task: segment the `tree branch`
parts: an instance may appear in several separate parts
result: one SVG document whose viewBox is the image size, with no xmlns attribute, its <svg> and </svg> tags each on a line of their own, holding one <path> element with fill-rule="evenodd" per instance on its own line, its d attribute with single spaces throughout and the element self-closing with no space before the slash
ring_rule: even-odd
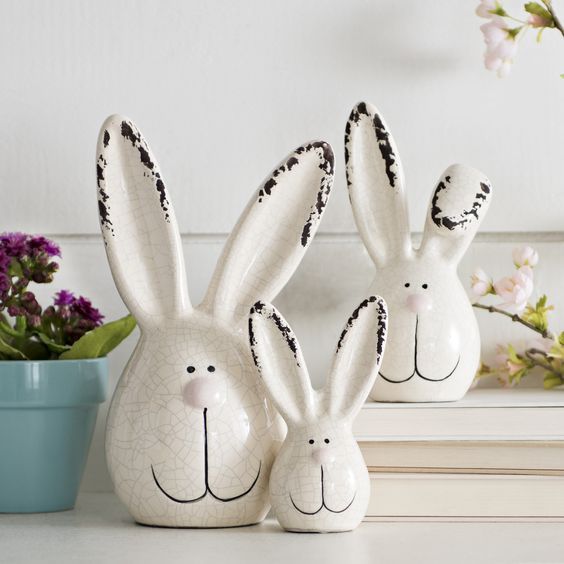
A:
<svg viewBox="0 0 564 564">
<path fill-rule="evenodd" d="M 544 0 L 543 2 L 553 19 L 555 27 L 559 30 L 562 35 L 564 36 L 564 28 L 561 22 L 553 9 L 551 0 Z"/>
<path fill-rule="evenodd" d="M 562 378 L 562 374 L 556 370 L 548 361 L 541 360 L 534 355 L 539 354 L 545 355 L 544 351 L 540 351 L 537 349 L 530 349 L 525 351 L 525 355 L 527 358 L 533 365 L 538 366 L 555 375 Z"/>
<path fill-rule="evenodd" d="M 519 315 L 510 313 L 494 306 L 489 306 L 479 303 L 474 303 L 472 307 L 485 310 L 491 313 L 497 313 L 505 316 L 510 318 L 514 322 L 519 323 L 541 335 L 543 338 L 547 338 L 554 339 L 553 335 L 550 331 L 546 330 L 541 330 L 530 323 L 521 318 Z"/>
</svg>

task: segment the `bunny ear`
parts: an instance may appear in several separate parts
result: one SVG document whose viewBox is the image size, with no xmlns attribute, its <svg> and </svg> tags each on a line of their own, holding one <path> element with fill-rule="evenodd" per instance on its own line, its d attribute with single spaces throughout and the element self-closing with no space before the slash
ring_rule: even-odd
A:
<svg viewBox="0 0 564 564">
<path fill-rule="evenodd" d="M 492 187 L 487 177 L 482 173 L 474 168 L 458 164 L 450 166 L 445 172 L 434 191 L 428 211 L 421 247 L 421 253 L 432 252 L 438 252 L 449 260 L 456 261 L 460 259 L 471 242 L 489 206 L 492 194 Z"/>
<path fill-rule="evenodd" d="M 299 344 L 290 327 L 274 306 L 260 302 L 256 302 L 250 311 L 249 322 L 249 337 L 252 355 L 271 400 L 287 423 L 297 423 L 306 419 L 313 414 L 315 399 L 315 392 L 311 386 L 308 373 Z"/>
<path fill-rule="evenodd" d="M 375 262 L 380 266 L 397 256 L 405 256 L 411 252 L 412 246 L 410 235 L 403 171 L 396 145 L 387 126 L 374 106 L 361 102 L 351 112 L 345 131 L 345 153 L 347 180 L 352 207 L 358 229 L 368 251 Z"/>
<path fill-rule="evenodd" d="M 180 239 L 174 214 L 158 165 L 140 132 L 132 122 L 124 117 L 115 115 L 109 117 L 102 126 L 98 141 L 97 152 L 98 203 L 101 228 L 112 273 L 119 292 L 128 308 L 140 324 L 172 316 L 180 316 L 191 308 L 187 292 L 184 263 Z"/>
<path fill-rule="evenodd" d="M 250 308 L 258 299 L 271 301 L 283 287 L 299 264 L 316 231 L 324 211 L 332 187 L 334 158 L 330 145 L 324 142 L 312 142 L 300 147 L 277 167 L 251 199 L 226 243 L 202 306 L 213 314 L 231 323 L 239 321 L 246 316 Z"/>
<path fill-rule="evenodd" d="M 340 336 L 328 381 L 324 389 L 325 405 L 328 412 L 334 416 L 354 417 L 361 408 L 373 386 L 379 370 L 385 346 L 387 331 L 387 307 L 385 301 L 380 296 L 371 296 L 360 303 L 348 320 Z"/>
</svg>

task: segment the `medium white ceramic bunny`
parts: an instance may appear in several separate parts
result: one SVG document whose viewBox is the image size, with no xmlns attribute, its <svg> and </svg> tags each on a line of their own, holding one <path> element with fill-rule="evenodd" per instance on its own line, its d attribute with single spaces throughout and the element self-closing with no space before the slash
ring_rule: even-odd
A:
<svg viewBox="0 0 564 564">
<path fill-rule="evenodd" d="M 176 527 L 216 527 L 246 525 L 262 521 L 269 508 L 267 484 L 273 459 L 284 437 L 284 424 L 267 402 L 250 353 L 246 329 L 248 310 L 257 299 L 274 299 L 298 265 L 317 228 L 332 186 L 333 156 L 330 146 L 322 141 L 305 144 L 283 161 L 254 195 L 226 243 L 203 303 L 193 308 L 188 297 L 182 247 L 173 210 L 159 167 L 140 132 L 129 119 L 113 115 L 102 126 L 97 149 L 98 197 L 101 226 L 111 270 L 121 297 L 140 325 L 141 338 L 119 382 L 111 406 L 107 425 L 106 448 L 107 460 L 116 491 L 138 523 Z"/>
<path fill-rule="evenodd" d="M 288 434 L 273 466 L 270 482 L 270 492 L 273 509 L 282 527 L 291 531 L 318 532 L 350 531 L 359 524 L 365 515 L 370 495 L 370 486 L 368 472 L 361 453 L 352 433 L 352 422 L 365 401 L 377 375 L 386 340 L 387 311 L 385 302 L 380 297 L 372 296 L 360 303 L 347 322 L 338 341 L 333 363 L 326 385 L 319 392 L 312 388 L 307 369 L 300 347 L 289 325 L 272 305 L 259 302 L 252 308 L 249 320 L 249 336 L 253 358 L 272 401 L 288 425 Z"/>
<path fill-rule="evenodd" d="M 397 148 L 388 128 L 375 107 L 360 102 L 352 111 L 345 131 L 345 154 L 350 200 L 361 237 L 377 268 L 377 274 L 371 291 L 382 295 L 388 304 L 390 319 L 388 345 L 380 374 L 371 393 L 371 398 L 377 401 L 425 402 L 458 400 L 465 394 L 472 382 L 479 364 L 480 342 L 478 327 L 471 305 L 457 274 L 458 263 L 472 240 L 489 206 L 492 190 L 489 180 L 478 170 L 459 164 L 452 165 L 445 171 L 433 193 L 419 250 L 413 248 L 409 225 L 403 173 Z"/>
</svg>

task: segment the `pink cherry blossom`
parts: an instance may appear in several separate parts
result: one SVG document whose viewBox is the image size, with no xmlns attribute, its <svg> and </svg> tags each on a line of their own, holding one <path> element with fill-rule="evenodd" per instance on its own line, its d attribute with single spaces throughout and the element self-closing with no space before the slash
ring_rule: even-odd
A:
<svg viewBox="0 0 564 564">
<path fill-rule="evenodd" d="M 500 42 L 506 39 L 507 35 L 505 24 L 492 20 L 480 26 L 486 45 L 495 45 Z"/>
<path fill-rule="evenodd" d="M 504 62 L 511 59 L 515 54 L 517 50 L 517 45 L 516 41 L 512 38 L 506 35 L 506 38 L 500 41 L 495 44 L 491 44 L 491 48 L 490 52 L 494 54 Z M 487 47 L 490 49 L 490 46 Z"/>
<path fill-rule="evenodd" d="M 487 70 L 495 71 L 499 70 L 503 63 L 502 59 L 501 59 L 494 54 L 490 53 L 486 53 L 484 59 L 484 63 Z"/>
<path fill-rule="evenodd" d="M 508 360 L 506 364 L 509 376 L 512 376 L 519 372 L 519 371 L 523 369 L 523 365 L 515 363 L 509 360 Z"/>
<path fill-rule="evenodd" d="M 528 24 L 535 28 L 540 28 L 549 27 L 554 23 L 549 19 L 536 14 L 529 14 L 527 21 Z"/>
<path fill-rule="evenodd" d="M 484 296 L 490 293 L 493 289 L 493 282 L 490 276 L 481 268 L 477 268 L 471 277 L 471 286 L 473 293 L 477 296 Z"/>
<path fill-rule="evenodd" d="M 496 0 L 481 0 L 480 3 L 476 9 L 476 14 L 480 17 L 487 18 L 491 18 L 493 14 L 491 12 L 496 9 Z"/>
<path fill-rule="evenodd" d="M 528 265 L 522 265 L 518 270 L 518 272 L 525 276 L 529 278 L 530 278 L 532 282 L 534 278 L 534 273 L 532 268 Z"/>
<path fill-rule="evenodd" d="M 530 246 L 524 246 L 513 249 L 513 260 L 516 267 L 519 268 L 525 266 L 533 267 L 537 265 L 539 258 L 538 252 Z"/>
<path fill-rule="evenodd" d="M 512 313 L 521 314 L 525 309 L 528 301 L 533 291 L 533 284 L 532 269 L 526 266 L 524 266 L 517 271 L 513 276 L 504 278 L 494 283 L 494 289 L 496 293 L 504 302 L 499 306 Z"/>
<path fill-rule="evenodd" d="M 517 44 L 514 36 L 508 27 L 507 22 L 504 18 L 498 15 L 489 13 L 491 10 L 496 9 L 496 2 L 482 2 L 478 8 L 477 13 L 482 17 L 489 18 L 488 22 L 480 26 L 486 45 L 486 51 L 484 57 L 484 64 L 487 69 L 496 72 L 500 78 L 506 77 L 509 73 L 511 69 L 514 56 L 517 50 Z"/>
</svg>

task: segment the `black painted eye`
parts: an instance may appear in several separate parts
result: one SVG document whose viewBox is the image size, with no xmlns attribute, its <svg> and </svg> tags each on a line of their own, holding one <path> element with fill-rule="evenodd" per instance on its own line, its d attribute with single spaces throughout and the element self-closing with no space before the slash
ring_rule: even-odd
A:
<svg viewBox="0 0 564 564">
<path fill-rule="evenodd" d="M 314 439 L 310 439 L 308 442 L 310 443 L 308 444 L 314 444 L 315 440 L 314 442 Z"/>
<path fill-rule="evenodd" d="M 213 372 L 215 371 L 215 367 L 212 365 L 211 365 L 207 367 L 208 372 Z"/>
<path fill-rule="evenodd" d="M 324 441 L 327 445 L 328 444 L 330 443 L 330 440 L 327 438 L 325 438 Z"/>
<path fill-rule="evenodd" d="M 195 367 L 193 366 L 188 366 L 187 368 L 187 372 L 189 373 L 193 373 L 195 371 Z"/>
<path fill-rule="evenodd" d="M 423 289 L 427 289 L 428 288 L 428 284 L 426 283 L 425 282 L 422 286 Z"/>
<path fill-rule="evenodd" d="M 410 283 L 408 282 L 403 285 L 407 288 L 410 287 Z"/>
</svg>

